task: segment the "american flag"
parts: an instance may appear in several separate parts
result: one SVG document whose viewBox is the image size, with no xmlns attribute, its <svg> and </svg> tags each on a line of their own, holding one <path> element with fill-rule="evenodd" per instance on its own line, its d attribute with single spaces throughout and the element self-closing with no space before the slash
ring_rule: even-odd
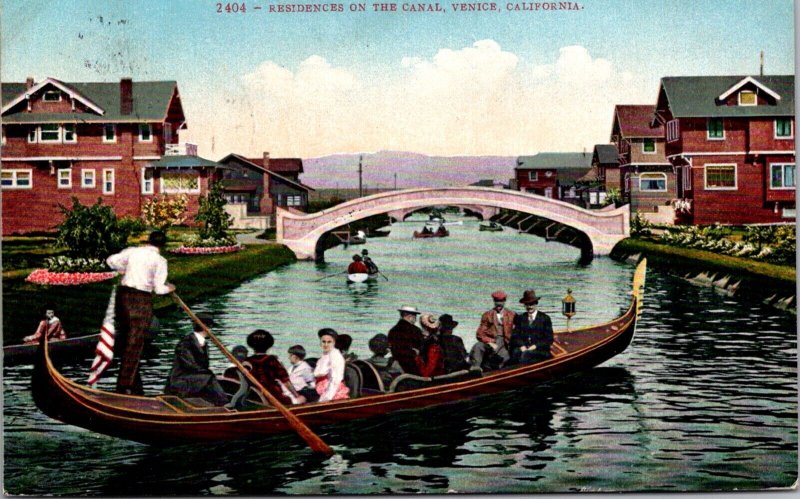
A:
<svg viewBox="0 0 800 499">
<path fill-rule="evenodd" d="M 113 358 L 115 330 L 114 326 L 115 304 L 116 286 L 113 286 L 105 316 L 101 327 L 100 336 L 95 352 L 96 356 L 92 364 L 88 384 L 90 386 L 96 383 L 110 364 Z"/>
</svg>

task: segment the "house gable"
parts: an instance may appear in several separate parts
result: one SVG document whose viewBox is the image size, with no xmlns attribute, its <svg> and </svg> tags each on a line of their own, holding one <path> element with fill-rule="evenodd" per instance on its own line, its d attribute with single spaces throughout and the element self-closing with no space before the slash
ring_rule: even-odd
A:
<svg viewBox="0 0 800 499">
<path fill-rule="evenodd" d="M 105 110 L 93 101 L 79 91 L 64 83 L 53 78 L 48 78 L 30 88 L 25 90 L 3 106 L 2 111 L 3 115 L 12 110 L 21 111 L 20 107 L 26 107 L 34 100 L 40 102 L 44 107 L 43 111 L 48 112 L 64 112 L 63 106 L 52 106 L 57 108 L 52 110 L 47 108 L 52 104 L 63 102 L 62 101 L 66 95 L 74 103 L 71 110 L 75 111 L 92 113 L 101 116 L 105 114 Z M 58 101 L 50 102 L 46 100 L 56 93 L 57 91 L 59 96 Z"/>
<path fill-rule="evenodd" d="M 748 75 L 717 97 L 717 101 L 726 105 L 732 106 L 737 105 L 775 105 L 781 100 L 781 96 L 762 83 Z M 754 103 L 750 103 L 749 97 L 752 93 Z"/>
</svg>

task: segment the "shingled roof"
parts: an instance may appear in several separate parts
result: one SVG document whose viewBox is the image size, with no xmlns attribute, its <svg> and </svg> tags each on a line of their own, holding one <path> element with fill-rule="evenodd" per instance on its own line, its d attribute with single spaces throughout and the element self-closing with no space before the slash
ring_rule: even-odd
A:
<svg viewBox="0 0 800 499">
<path fill-rule="evenodd" d="M 303 173 L 303 168 L 302 159 L 298 158 L 269 158 L 269 171 L 280 173 Z M 264 168 L 264 157 L 259 158 L 246 158 L 251 162 Z"/>
<path fill-rule="evenodd" d="M 664 129 L 663 125 L 651 126 L 654 116 L 655 105 L 617 105 L 615 109 L 616 119 L 619 126 L 622 138 L 659 138 L 664 137 Z"/>
<path fill-rule="evenodd" d="M 662 78 L 659 94 L 660 103 L 662 95 L 666 96 L 672 115 L 677 118 L 686 117 L 753 117 L 794 116 L 794 75 L 772 75 L 754 76 L 740 75 L 738 76 L 714 76 L 668 77 Z M 774 104 L 753 106 L 728 106 L 717 99 L 748 78 L 757 86 L 761 87 L 767 94 L 774 93 L 779 97 Z"/>
<path fill-rule="evenodd" d="M 514 169 L 553 169 L 557 170 L 578 169 L 583 169 L 588 170 L 591 166 L 592 154 L 588 153 L 539 153 L 533 156 L 521 156 L 517 158 L 517 165 Z"/>
<path fill-rule="evenodd" d="M 615 146 L 611 144 L 597 144 L 594 150 L 594 154 L 600 164 L 611 165 L 616 165 L 619 163 L 618 156 L 618 152 Z"/>
<path fill-rule="evenodd" d="M 128 122 L 160 122 L 165 119 L 172 97 L 177 91 L 177 83 L 173 81 L 132 81 L 132 100 L 133 108 L 130 114 L 120 114 L 120 82 L 62 82 L 50 78 L 84 97 L 103 110 L 103 114 L 83 112 L 69 113 L 33 113 L 26 110 L 5 113 L 2 118 L 4 123 L 30 123 L 111 122 L 115 123 Z M 25 83 L 10 83 L 2 82 L 2 105 L 5 106 L 28 91 Z"/>
</svg>

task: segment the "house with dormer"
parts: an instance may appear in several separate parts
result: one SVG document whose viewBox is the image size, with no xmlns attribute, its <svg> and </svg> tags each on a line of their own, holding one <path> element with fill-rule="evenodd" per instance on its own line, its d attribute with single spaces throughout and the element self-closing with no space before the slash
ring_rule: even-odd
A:
<svg viewBox="0 0 800 499">
<path fill-rule="evenodd" d="M 654 222 L 671 224 L 674 220 L 674 210 L 672 203 L 676 196 L 675 174 L 672 165 L 666 158 L 664 126 L 654 121 L 654 105 L 615 105 L 610 139 L 616 148 L 619 162 L 618 170 L 612 179 L 617 181 L 623 201 L 630 204 L 632 212 L 638 213 Z"/>
<path fill-rule="evenodd" d="M 683 222 L 697 224 L 742 224 L 794 222 L 795 208 L 794 75 L 759 75 L 750 76 L 665 77 L 661 80 L 655 112 L 654 124 L 665 126 L 666 157 L 676 171 L 677 214 Z"/>
<path fill-rule="evenodd" d="M 188 220 L 197 212 L 199 198 L 207 192 L 209 178 L 219 174 L 217 163 L 197 157 L 196 146 L 178 143 L 178 131 L 186 128 L 186 122 L 176 81 L 135 81 L 126 77 L 117 82 L 64 82 L 51 77 L 38 82 L 29 77 L 25 83 L 2 82 L 2 134 L 0 182 L 2 193 L 3 235 L 52 230 L 63 219 L 58 205 L 70 206 L 73 195 L 84 204 L 93 204 L 99 199 L 113 208 L 117 216 L 140 216 L 143 203 L 157 195 L 186 194 L 189 199 Z"/>
</svg>

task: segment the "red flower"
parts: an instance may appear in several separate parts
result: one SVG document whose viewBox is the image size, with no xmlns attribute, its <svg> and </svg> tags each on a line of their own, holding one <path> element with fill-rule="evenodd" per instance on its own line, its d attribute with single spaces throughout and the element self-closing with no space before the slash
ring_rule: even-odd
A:
<svg viewBox="0 0 800 499">
<path fill-rule="evenodd" d="M 74 273 L 56 272 L 51 272 L 46 269 L 37 269 L 26 278 L 26 282 L 43 285 L 78 285 L 99 282 L 113 278 L 117 272 L 78 272 Z"/>
<path fill-rule="evenodd" d="M 193 255 L 202 254 L 216 254 L 236 252 L 244 248 L 241 245 L 237 244 L 236 245 L 216 247 L 188 247 L 184 246 L 171 250 L 172 253 L 177 254 Z"/>
</svg>

